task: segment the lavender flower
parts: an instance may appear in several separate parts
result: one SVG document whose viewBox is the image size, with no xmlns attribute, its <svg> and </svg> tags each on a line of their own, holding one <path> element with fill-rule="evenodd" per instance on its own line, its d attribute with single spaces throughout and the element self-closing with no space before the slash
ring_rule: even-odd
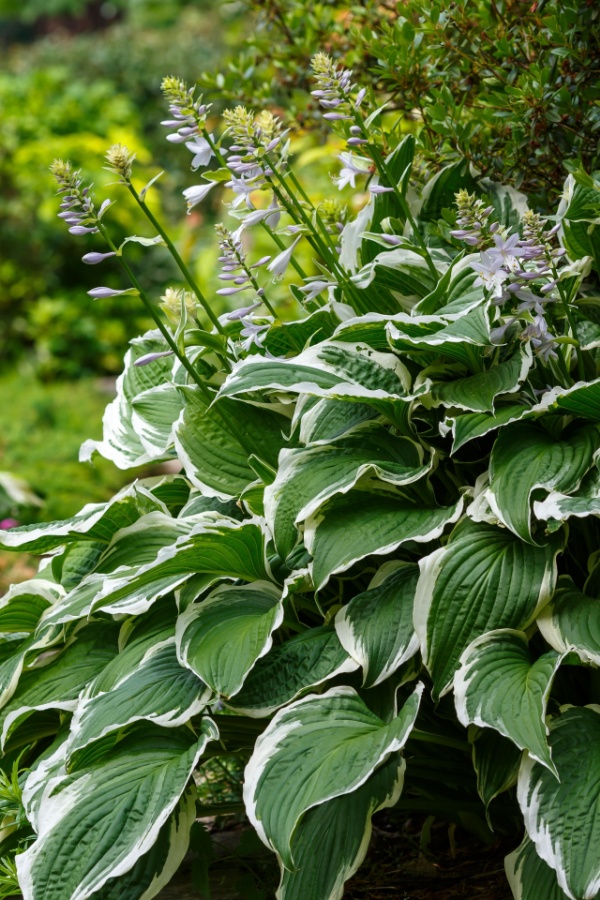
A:
<svg viewBox="0 0 600 900">
<path fill-rule="evenodd" d="M 174 76 L 170 76 L 163 79 L 162 86 L 163 93 L 169 104 L 169 112 L 173 118 L 162 121 L 162 126 L 177 129 L 167 136 L 167 140 L 173 143 L 184 143 L 197 136 L 204 127 L 210 106 L 202 102 L 202 97 L 194 98 L 195 87 L 188 88 L 185 82 Z M 199 162 L 196 168 L 204 163 Z"/>
<path fill-rule="evenodd" d="M 132 288 L 120 290 L 113 289 L 102 286 L 87 291 L 88 295 L 95 299 L 103 299 L 115 297 L 123 294 L 132 293 L 133 289 Z"/>
<path fill-rule="evenodd" d="M 215 186 L 216 182 L 209 182 L 208 184 L 193 186 L 184 190 L 183 193 L 187 203 L 187 210 L 189 214 L 194 206 L 203 201 L 213 187 Z"/>
<path fill-rule="evenodd" d="M 337 66 L 330 56 L 321 52 L 315 55 L 311 62 L 314 76 L 318 87 L 310 93 L 318 100 L 322 108 L 328 111 L 323 114 L 324 120 L 333 121 L 354 120 L 353 110 L 358 109 L 361 105 L 366 94 L 366 88 L 360 88 L 353 102 L 352 93 L 357 86 L 352 83 L 352 70 Z"/>
<path fill-rule="evenodd" d="M 211 144 L 203 137 L 196 137 L 194 140 L 185 144 L 186 148 L 191 151 L 194 155 L 191 165 L 192 170 L 195 171 L 200 167 L 204 167 L 208 165 L 214 154 Z M 214 136 L 210 135 L 211 141 L 214 141 Z"/>
<path fill-rule="evenodd" d="M 521 245 L 519 235 L 515 233 L 504 239 L 500 234 L 493 234 L 494 247 L 487 252 L 492 258 L 500 260 L 502 266 L 506 267 L 509 271 L 514 272 L 520 269 L 519 258 L 525 257 L 526 251 Z"/>
<path fill-rule="evenodd" d="M 450 231 L 450 235 L 470 246 L 481 246 L 487 244 L 493 231 L 499 230 L 497 223 L 489 224 L 488 220 L 493 210 L 492 206 L 485 207 L 483 201 L 477 198 L 475 194 L 470 194 L 465 190 L 461 190 L 454 196 L 458 214 L 457 223 L 461 228 Z"/>
<path fill-rule="evenodd" d="M 492 296 L 499 299 L 503 298 L 503 285 L 508 277 L 508 273 L 502 268 L 502 259 L 499 257 L 495 257 L 489 252 L 481 252 L 480 263 L 472 263 L 472 268 L 480 274 L 475 281 L 473 286 L 484 286 L 487 290 L 491 292 Z"/>
<path fill-rule="evenodd" d="M 356 187 L 356 179 L 357 175 L 361 175 L 370 174 L 373 170 L 371 160 L 365 157 L 359 157 L 350 152 L 343 152 L 337 157 L 342 163 L 342 168 L 338 177 L 332 179 L 340 191 L 347 185 L 350 184 L 352 188 Z"/>
<path fill-rule="evenodd" d="M 83 262 L 88 265 L 94 265 L 98 264 L 102 262 L 106 259 L 116 255 L 115 251 L 111 251 L 106 253 L 92 252 L 88 253 L 83 256 L 82 259 Z"/>
<path fill-rule="evenodd" d="M 69 162 L 55 160 L 50 169 L 58 184 L 58 194 L 64 194 L 60 207 L 59 217 L 65 220 L 69 226 L 70 233 L 78 235 L 83 234 L 94 233 L 98 231 L 99 214 L 95 207 L 90 195 L 91 185 L 85 186 L 80 174 L 80 170 L 74 170 Z M 107 207 L 103 204 L 101 208 L 102 212 Z"/>
<path fill-rule="evenodd" d="M 273 259 L 267 268 L 272 274 L 275 279 L 283 276 L 291 260 L 295 247 L 301 239 L 303 235 L 299 235 L 290 246 Z"/>
</svg>

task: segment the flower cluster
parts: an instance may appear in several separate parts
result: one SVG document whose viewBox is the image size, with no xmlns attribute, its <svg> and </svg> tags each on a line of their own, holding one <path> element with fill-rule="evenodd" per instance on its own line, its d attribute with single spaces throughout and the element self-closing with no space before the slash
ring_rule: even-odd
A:
<svg viewBox="0 0 600 900">
<path fill-rule="evenodd" d="M 333 121 L 353 120 L 352 110 L 359 108 L 363 101 L 366 93 L 365 87 L 360 89 L 354 99 L 351 95 L 356 86 L 352 82 L 352 70 L 337 66 L 329 55 L 319 52 L 312 59 L 312 68 L 318 87 L 310 93 L 315 97 L 326 111 L 323 116 L 326 120 Z"/>
<path fill-rule="evenodd" d="M 227 321 L 240 321 L 242 325 L 241 336 L 246 339 L 242 343 L 245 350 L 249 350 L 252 344 L 262 348 L 261 337 L 269 329 L 269 324 L 257 324 L 251 318 L 252 313 L 266 300 L 264 288 L 260 287 L 256 279 L 256 271 L 270 261 L 270 256 L 263 257 L 252 265 L 247 262 L 239 236 L 231 233 L 221 223 L 215 226 L 219 239 L 220 256 L 219 260 L 222 264 L 219 280 L 232 283 L 228 286 L 220 289 L 216 293 L 225 296 L 235 295 L 243 291 L 252 290 L 255 298 L 251 303 L 227 315 Z"/>
<path fill-rule="evenodd" d="M 160 123 L 167 128 L 176 128 L 176 131 L 169 134 L 166 139 L 173 143 L 184 143 L 199 135 L 205 123 L 211 105 L 202 103 L 202 96 L 194 98 L 195 89 L 193 85 L 189 89 L 184 81 L 174 76 L 168 76 L 163 79 L 161 87 L 164 95 L 169 105 L 169 109 L 172 119 L 167 119 Z"/>
<path fill-rule="evenodd" d="M 227 185 L 237 196 L 233 204 L 234 208 L 244 202 L 250 208 L 254 208 L 249 195 L 254 191 L 264 188 L 268 178 L 273 175 L 272 163 L 276 162 L 279 168 L 284 169 L 287 156 L 287 144 L 283 142 L 287 132 L 282 129 L 281 121 L 271 113 L 264 111 L 255 116 L 254 112 L 240 105 L 224 112 L 224 120 L 227 127 L 227 134 L 232 138 L 233 142 L 229 149 L 227 164 L 232 176 Z"/>
<path fill-rule="evenodd" d="M 451 232 L 453 236 L 472 246 L 483 247 L 479 261 L 471 264 L 472 269 L 479 274 L 473 285 L 483 286 L 498 306 L 503 306 L 511 297 L 519 302 L 512 310 L 513 316 L 502 326 L 494 330 L 494 339 L 499 340 L 521 315 L 525 314 L 528 323 L 520 337 L 530 341 L 536 353 L 546 361 L 556 357 L 557 343 L 549 330 L 546 306 L 555 300 L 554 292 L 558 282 L 556 264 L 565 251 L 561 248 L 553 248 L 552 241 L 560 226 L 546 229 L 546 221 L 536 214 L 526 210 L 523 217 L 523 237 L 516 233 L 508 234 L 495 223 L 489 223 L 492 207 L 484 207 L 483 201 L 461 190 L 456 196 L 460 224 L 465 226 L 463 230 Z"/>
<path fill-rule="evenodd" d="M 98 232 L 98 222 L 111 201 L 105 201 L 97 212 L 90 194 L 92 185 L 85 186 L 80 174 L 80 170 L 74 170 L 69 162 L 61 160 L 55 160 L 49 169 L 58 183 L 57 193 L 65 195 L 62 200 L 58 216 L 69 224 L 69 232 L 76 235 Z"/>
<path fill-rule="evenodd" d="M 486 206 L 482 200 L 466 190 L 460 190 L 455 196 L 457 211 L 457 224 L 461 226 L 460 229 L 450 231 L 450 235 L 470 246 L 479 246 L 488 241 L 490 236 L 499 230 L 500 226 L 497 222 L 489 223 L 490 216 L 493 211 L 493 206 Z"/>
<path fill-rule="evenodd" d="M 113 172 L 119 176 L 120 183 L 129 184 L 131 180 L 132 167 L 136 154 L 129 151 L 127 147 L 119 143 L 112 146 L 107 152 L 105 157 L 108 163 L 107 169 Z"/>
</svg>

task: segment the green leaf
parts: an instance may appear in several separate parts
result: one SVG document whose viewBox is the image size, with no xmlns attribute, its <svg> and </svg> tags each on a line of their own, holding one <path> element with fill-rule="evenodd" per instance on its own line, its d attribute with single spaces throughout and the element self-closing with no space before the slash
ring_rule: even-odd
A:
<svg viewBox="0 0 600 900">
<path fill-rule="evenodd" d="M 465 312 L 484 299 L 484 293 L 481 286 L 475 287 L 477 273 L 472 269 L 471 264 L 480 260 L 478 254 L 469 254 L 457 259 L 447 270 L 431 293 L 421 299 L 412 310 L 414 316 L 437 315 L 449 316 L 453 314 Z"/>
<path fill-rule="evenodd" d="M 232 401 L 219 401 L 216 407 L 207 410 L 207 404 L 197 388 L 180 387 L 185 402 L 183 410 L 175 428 L 175 445 L 189 480 L 204 493 L 222 499 L 238 496 L 256 476 L 248 462 L 248 453 L 227 428 L 225 422 L 234 422 L 237 429 L 246 436 L 255 453 L 267 462 L 273 464 L 277 462 L 277 454 L 283 443 L 282 429 L 288 421 L 281 416 L 264 408 L 259 409 L 248 404 Z M 221 418 L 220 411 L 226 419 Z"/>
<path fill-rule="evenodd" d="M 150 458 L 163 458 L 173 446 L 173 429 L 182 409 L 182 400 L 175 385 L 167 383 L 140 393 L 131 402 L 132 415 L 131 423 L 143 447 Z"/>
<path fill-rule="evenodd" d="M 211 697 L 211 691 L 191 672 L 181 667 L 177 659 L 175 637 L 151 647 L 136 668 L 129 671 L 111 690 L 101 693 L 93 689 L 84 693 L 73 716 L 68 747 L 69 755 L 106 735 L 123 728 L 132 723 L 143 719 L 165 727 L 176 727 L 184 724 L 193 716 L 199 714 Z"/>
<path fill-rule="evenodd" d="M 140 485 L 133 484 L 124 488 L 106 503 L 89 504 L 73 518 L 56 522 L 29 525 L 0 532 L 0 545 L 10 549 L 17 549 L 36 554 L 42 554 L 65 544 L 84 539 L 108 544 L 117 531 L 134 523 L 143 515 L 155 510 L 166 512 L 164 505 L 146 489 Z"/>
<path fill-rule="evenodd" d="M 471 368 L 475 357 L 478 361 L 482 355 L 481 349 L 491 346 L 488 303 L 482 303 L 454 321 L 450 322 L 438 316 L 404 317 L 397 316 L 388 326 L 389 343 L 394 350 L 406 353 L 420 353 L 428 351 L 456 360 Z"/>
<path fill-rule="evenodd" d="M 353 490 L 347 495 L 330 501 L 313 516 L 306 521 L 305 532 L 305 545 L 314 558 L 310 565 L 315 589 L 320 590 L 333 574 L 345 571 L 358 561 L 372 554 L 383 555 L 391 552 L 407 541 L 426 543 L 440 536 L 446 526 L 456 521 L 461 513 L 462 500 L 450 507 L 438 508 L 421 508 L 396 495 Z"/>
<path fill-rule="evenodd" d="M 46 665 L 25 671 L 21 676 L 17 689 L 10 700 L 0 711 L 1 742 L 3 746 L 9 735 L 35 710 L 58 709 L 69 711 L 75 710 L 80 693 L 117 653 L 115 626 L 96 623 L 91 626 L 56 658 Z"/>
<path fill-rule="evenodd" d="M 572 494 L 565 494 L 554 490 L 542 501 L 534 501 L 533 507 L 535 518 L 552 522 L 562 522 L 571 517 L 582 518 L 592 515 L 596 516 L 600 515 L 600 471 L 596 465 L 583 479 L 579 488 Z"/>
<path fill-rule="evenodd" d="M 477 777 L 477 790 L 487 809 L 494 798 L 503 792 L 516 785 L 522 753 L 520 749 L 510 740 L 501 736 L 498 732 L 488 728 L 480 729 L 473 743 L 473 764 Z M 491 826 L 489 813 L 487 813 L 488 824 Z"/>
<path fill-rule="evenodd" d="M 382 566 L 371 581 L 368 590 L 355 596 L 336 616 L 335 625 L 341 644 L 363 669 L 363 687 L 373 687 L 387 678 L 419 651 L 419 642 L 414 631 L 412 618 L 414 598 L 419 572 L 416 564 L 391 561 Z"/>
<path fill-rule="evenodd" d="M 492 367 L 488 370 L 466 378 L 460 378 L 444 383 L 435 383 L 431 386 L 430 394 L 435 406 L 457 407 L 476 412 L 494 411 L 496 397 L 518 391 L 526 378 L 533 361 L 530 347 L 527 343 L 521 351 L 507 361 Z"/>
<path fill-rule="evenodd" d="M 596 706 L 567 708 L 551 723 L 549 741 L 559 780 L 544 766 L 527 756 L 523 758 L 518 785 L 518 798 L 528 835 L 535 845 L 537 853 L 556 873 L 559 885 L 569 897 L 584 900 L 594 899 L 600 888 L 600 858 L 598 851 L 600 836 L 600 822 L 598 816 L 600 801 L 600 708 Z"/>
<path fill-rule="evenodd" d="M 294 419 L 300 418 L 300 428 L 299 441 L 304 445 L 330 442 L 351 430 L 356 426 L 374 417 L 376 413 L 368 404 L 344 402 L 337 400 L 319 400 L 315 402 L 314 398 L 307 397 L 303 399 L 312 401 L 312 405 L 306 409 L 306 404 L 302 405 L 302 395 L 297 402 Z"/>
<path fill-rule="evenodd" d="M 208 513 L 190 531 L 159 551 L 152 561 L 129 571 L 120 569 L 112 576 L 103 578 L 103 586 L 94 595 L 91 607 L 93 611 L 99 610 L 113 614 L 119 613 L 138 614 L 146 610 L 159 598 L 175 588 L 196 573 L 206 574 L 206 588 L 220 578 L 241 579 L 248 581 L 263 580 L 271 578 L 265 554 L 265 536 L 260 524 L 247 520 L 243 523 Z"/>
<path fill-rule="evenodd" d="M 409 310 L 418 300 L 431 292 L 434 288 L 436 283 L 423 256 L 411 249 L 400 247 L 379 252 L 376 257 L 353 276 L 353 282 L 358 288 L 376 296 L 378 308 L 388 312 L 394 312 L 399 306 Z"/>
<path fill-rule="evenodd" d="M 247 675 L 258 659 L 266 654 L 272 646 L 272 633 L 283 621 L 281 593 L 275 586 L 264 580 L 241 586 L 221 585 L 200 603 L 189 606 L 179 618 L 177 625 L 178 654 L 182 662 L 217 693 L 229 698 L 239 691 Z"/>
<path fill-rule="evenodd" d="M 189 846 L 191 829 L 196 819 L 196 793 L 194 788 L 187 790 L 176 808 L 160 831 L 155 844 L 137 860 L 133 868 L 124 874 L 108 881 L 99 892 L 93 893 L 94 900 L 150 900 L 158 895 L 169 882 L 181 866 Z"/>
<path fill-rule="evenodd" d="M 312 898 L 323 900 L 342 900 L 345 883 L 357 871 L 367 852 L 371 834 L 371 816 L 378 810 L 393 806 L 399 798 L 403 787 L 405 763 L 399 753 L 395 753 L 373 773 L 363 785 L 353 792 L 337 797 L 309 810 L 296 828 L 292 841 L 293 858 L 297 867 L 293 872 L 284 868 L 277 896 L 280 900 L 305 900 Z"/>
<path fill-rule="evenodd" d="M 600 421 L 600 379 L 588 382 L 579 382 L 569 388 L 556 387 L 544 394 L 538 404 L 534 407 L 534 411 L 544 412 L 561 411 L 575 416 L 594 421 Z"/>
<path fill-rule="evenodd" d="M 394 485 L 405 485 L 418 480 L 430 470 L 432 464 L 423 465 L 422 447 L 404 437 L 393 437 L 381 424 L 365 423 L 332 444 L 294 450 L 282 450 L 274 483 L 266 487 L 264 494 L 265 515 L 272 532 L 278 552 L 284 558 L 290 553 L 298 539 L 298 525 L 314 514 L 329 499 L 337 494 L 345 494 L 355 486 L 359 479 L 369 476 Z"/>
<path fill-rule="evenodd" d="M 310 315 L 304 318 L 288 322 L 277 322 L 271 326 L 267 332 L 263 342 L 266 349 L 274 356 L 283 356 L 289 352 L 297 352 L 299 348 L 304 348 L 308 342 L 314 343 L 330 337 L 333 333 L 340 320 L 336 312 L 336 303 L 332 307 L 328 306 L 320 308 Z"/>
<path fill-rule="evenodd" d="M 221 389 L 219 397 L 233 396 L 244 393 L 264 390 L 311 394 L 318 397 L 359 401 L 372 404 L 381 401 L 403 402 L 410 385 L 410 377 L 404 365 L 392 353 L 377 353 L 368 346 L 331 341 L 327 341 L 309 348 L 293 358 L 271 360 L 256 356 L 250 357 L 236 364 Z"/>
<path fill-rule="evenodd" d="M 257 741 L 245 774 L 244 797 L 247 814 L 262 840 L 276 851 L 286 869 L 295 868 L 292 844 L 294 833 L 304 814 L 309 810 L 329 800 L 349 793 L 360 787 L 390 755 L 404 746 L 416 719 L 423 686 L 421 684 L 409 698 L 398 716 L 386 724 L 370 711 L 353 689 L 346 687 L 334 688 L 319 697 L 313 695 L 295 702 L 278 713 Z"/>
<path fill-rule="evenodd" d="M 133 402 L 136 397 L 153 388 L 160 387 L 173 380 L 174 356 L 161 357 L 147 365 L 135 366 L 135 361 L 152 352 L 161 352 L 169 349 L 163 340 L 151 332 L 135 341 L 125 357 L 125 370 L 117 380 L 117 397 L 107 406 L 103 419 L 103 439 L 99 441 L 87 440 L 82 446 L 80 453 L 80 461 L 89 461 L 96 452 L 110 460 L 121 469 L 135 467 L 161 457 L 151 457 L 144 446 L 132 422 Z"/>
<path fill-rule="evenodd" d="M 531 531 L 531 498 L 534 491 L 539 489 L 560 491 L 569 493 L 577 489 L 583 477 L 592 464 L 594 453 L 599 443 L 598 430 L 593 426 L 584 426 L 571 431 L 566 439 L 555 441 L 542 427 L 529 423 L 516 423 L 501 431 L 493 447 L 490 464 L 490 487 L 487 493 L 488 502 L 502 523 L 527 542 L 534 543 Z"/>
<path fill-rule="evenodd" d="M 512 422 L 517 421 L 531 412 L 530 407 L 514 404 L 498 407 L 495 413 L 468 413 L 456 416 L 448 417 L 440 427 L 440 431 L 444 434 L 451 431 L 453 438 L 452 454 L 456 453 L 462 446 Z"/>
<path fill-rule="evenodd" d="M 260 717 L 270 715 L 312 687 L 316 687 L 332 677 L 356 670 L 358 665 L 348 654 L 340 642 L 334 628 L 330 626 L 319 626 L 311 628 L 272 648 L 267 655 L 260 658 L 245 679 L 243 687 L 227 705 L 246 716 Z"/>
<path fill-rule="evenodd" d="M 443 168 L 427 182 L 422 193 L 422 203 L 419 212 L 419 219 L 424 222 L 428 221 L 437 222 L 441 215 L 443 209 L 452 207 L 455 200 L 455 195 L 461 188 L 472 192 L 477 189 L 477 185 L 469 171 L 469 163 L 465 160 L 461 160 Z"/>
<path fill-rule="evenodd" d="M 556 578 L 555 558 L 559 548 L 557 544 L 540 547 L 524 543 L 507 530 L 490 525 L 464 520 L 453 533 L 447 545 L 419 561 L 421 571 L 415 598 L 414 625 L 420 642 L 423 659 L 433 679 L 435 697 L 441 696 L 449 691 L 462 653 L 474 639 L 490 631 L 502 628 L 523 629 L 531 623 L 552 594 Z"/>
<path fill-rule="evenodd" d="M 137 862 L 155 843 L 163 826 L 177 806 L 193 771 L 208 741 L 218 736 L 215 724 L 205 718 L 197 738 L 189 729 L 163 729 L 148 725 L 135 731 L 114 747 L 107 755 L 91 760 L 89 765 L 50 782 L 43 800 L 37 840 L 17 858 L 19 881 L 24 894 L 32 900 L 70 900 L 75 896 L 88 897 L 105 886 L 110 879 L 129 872 Z"/>
<path fill-rule="evenodd" d="M 474 640 L 462 654 L 459 668 L 454 677 L 454 690 L 457 715 L 463 725 L 474 724 L 495 729 L 556 774 L 547 743 L 546 708 L 553 680 L 563 657 L 552 650 L 535 659 L 531 656 L 526 635 L 519 631 L 508 629 L 499 629 L 487 633 Z"/>
<path fill-rule="evenodd" d="M 537 623 L 544 638 L 556 651 L 563 654 L 573 650 L 584 664 L 600 666 L 600 621 L 598 617 L 598 600 L 579 591 L 574 585 L 562 586 L 562 579 L 559 588 L 554 594 L 551 601 L 542 611 L 538 617 Z"/>
<path fill-rule="evenodd" d="M 567 900 L 567 896 L 558 884 L 555 871 L 551 868 L 538 856 L 534 845 L 526 834 L 523 841 L 519 847 L 505 858 L 505 868 L 507 879 L 515 900 Z"/>
</svg>

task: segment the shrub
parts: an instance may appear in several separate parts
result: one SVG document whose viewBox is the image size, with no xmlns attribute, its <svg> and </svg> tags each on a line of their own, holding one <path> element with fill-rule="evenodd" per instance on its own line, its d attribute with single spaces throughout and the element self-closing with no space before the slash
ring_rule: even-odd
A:
<svg viewBox="0 0 600 900">
<path fill-rule="evenodd" d="M 521 843 L 506 859 L 507 876 L 516 898 L 566 895 L 583 900 L 596 894 L 600 867 L 597 846 L 600 750 L 596 668 L 600 660 L 597 623 L 600 409 L 597 227 L 600 181 L 580 171 L 568 177 L 556 216 L 546 222 L 515 189 L 475 176 L 463 160 L 443 168 L 418 192 L 411 176 L 416 140 L 396 137 L 349 74 L 320 53 L 315 59 L 316 97 L 346 143 L 337 187 L 361 192 L 365 204 L 355 216 L 337 201 L 314 206 L 295 173 L 291 144 L 277 117 L 240 108 L 225 112 L 225 130 L 213 137 L 206 131 L 206 104 L 175 77 L 164 80 L 174 135 L 194 140 L 195 166 L 220 165 L 185 195 L 191 208 L 225 182 L 236 198 L 237 232 L 218 227 L 221 296 L 240 299 L 244 306 L 219 317 L 187 268 L 132 179 L 133 155 L 120 144 L 106 154 L 111 169 L 153 226 L 145 243 L 166 242 L 188 288 L 167 293 L 161 318 L 127 260 L 129 245 L 111 239 L 111 207 L 96 205 L 80 172 L 60 160 L 54 166 L 68 225 L 106 240 L 91 261 L 102 265 L 105 251 L 128 279 L 121 288 L 92 289 L 94 297 L 135 294 L 155 318 L 156 328 L 133 341 L 99 441 L 84 444 L 82 459 L 98 452 L 124 469 L 153 460 L 180 463 L 180 474 L 137 482 L 68 520 L 0 533 L 2 545 L 43 556 L 39 575 L 9 591 L 0 610 L 4 647 L 0 720 L 5 773 L 21 770 L 0 853 L 12 854 L 25 900 L 155 896 L 184 859 L 194 818 L 208 809 L 196 799 L 194 772 L 208 759 L 245 762 L 244 801 L 248 818 L 281 863 L 280 898 L 338 899 L 365 855 L 373 812 L 392 805 L 468 821 L 483 836 L 495 831 Z M 273 237 L 271 257 L 254 261 L 248 236 L 255 227 Z M 295 319 L 279 319 L 277 295 L 288 290 L 298 305 Z M 297 252 L 308 244 L 314 260 L 306 275 Z"/>
</svg>

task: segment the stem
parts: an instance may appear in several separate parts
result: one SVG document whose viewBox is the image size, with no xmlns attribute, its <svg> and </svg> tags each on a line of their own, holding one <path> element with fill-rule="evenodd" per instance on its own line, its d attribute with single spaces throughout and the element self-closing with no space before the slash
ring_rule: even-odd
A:
<svg viewBox="0 0 600 900">
<path fill-rule="evenodd" d="M 202 126 L 202 135 L 212 150 L 217 160 L 222 167 L 227 168 L 227 164 L 225 158 L 220 151 L 216 144 L 212 139 L 205 126 Z M 282 252 L 286 246 L 265 221 L 263 220 L 260 224 L 279 248 Z M 291 263 L 300 277 L 305 280 L 306 276 L 300 265 L 299 265 L 292 256 Z"/>
<path fill-rule="evenodd" d="M 411 212 L 408 204 L 404 196 L 398 187 L 383 157 L 375 145 L 369 142 L 369 148 L 374 162 L 380 173 L 393 189 L 394 194 L 406 218 L 410 225 L 416 241 L 422 251 L 423 255 L 431 274 L 437 283 L 439 276 L 417 224 Z M 355 112 L 355 119 L 358 125 L 364 130 L 364 124 L 359 114 Z"/>
<path fill-rule="evenodd" d="M 210 407 L 215 397 L 209 390 L 187 357 L 181 353 L 173 337 L 168 329 L 164 324 L 152 303 L 125 259 L 118 253 L 118 249 L 113 243 L 104 226 L 98 221 L 97 227 L 109 246 L 115 253 L 119 262 L 133 286 L 137 291 L 147 311 L 154 321 L 159 331 L 174 354 L 184 367 L 198 388 Z M 254 451 L 246 442 L 240 429 L 237 429 L 230 424 L 222 409 L 215 405 L 213 408 L 227 431 L 242 447 L 249 456 Z"/>
<path fill-rule="evenodd" d="M 556 280 L 561 300 L 568 323 L 571 329 L 572 335 L 578 345 L 577 354 L 577 370 L 579 379 L 583 381 L 585 377 L 582 354 L 577 330 L 577 326 L 569 306 L 568 299 L 565 294 L 564 289 L 559 280 L 559 276 L 555 264 L 552 260 L 551 265 L 553 278 Z"/>
<path fill-rule="evenodd" d="M 133 185 L 129 182 L 127 186 L 130 192 L 146 216 L 163 239 L 185 279 L 218 332 L 225 333 L 223 327 L 204 296 L 192 275 L 170 238 L 146 204 L 140 197 Z"/>
</svg>

